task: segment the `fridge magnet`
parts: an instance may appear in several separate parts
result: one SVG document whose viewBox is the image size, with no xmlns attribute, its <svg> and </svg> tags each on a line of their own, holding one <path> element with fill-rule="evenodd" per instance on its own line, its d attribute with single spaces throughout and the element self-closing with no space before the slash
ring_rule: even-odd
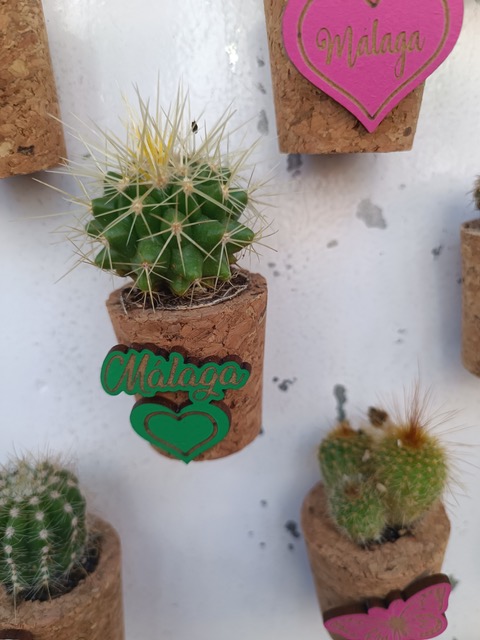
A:
<svg viewBox="0 0 480 640">
<path fill-rule="evenodd" d="M 260 207 L 261 185 L 254 182 L 249 158 L 252 149 L 234 151 L 227 132 L 230 116 L 225 114 L 209 129 L 189 115 L 189 101 L 180 94 L 168 112 L 159 107 L 153 109 L 140 96 L 137 111 L 131 106 L 124 140 L 99 132 L 99 142 L 88 147 L 93 159 L 90 169 L 80 169 L 72 162 L 66 171 L 81 183 L 82 195 L 75 200 L 87 210 L 78 229 L 69 236 L 80 255 L 80 260 L 127 279 L 127 284 L 110 295 L 107 306 L 118 343 L 127 347 L 142 345 L 170 355 L 169 366 L 175 361 L 184 368 L 182 380 L 198 383 L 196 362 L 224 363 L 222 372 L 210 363 L 205 379 L 228 382 L 235 368 L 233 361 L 248 363 L 248 375 L 243 384 L 226 392 L 222 401 L 229 417 L 228 433 L 220 440 L 210 440 L 208 450 L 203 442 L 194 460 L 214 459 L 238 452 L 260 434 L 262 417 L 262 387 L 267 295 L 267 284 L 263 277 L 238 266 L 239 257 L 262 246 L 266 226 Z M 187 383 L 161 395 L 181 409 L 191 396 Z M 194 423 L 182 413 L 177 422 L 182 429 Z M 206 429 L 206 416 L 214 407 L 211 401 L 202 420 L 202 431 Z M 145 436 L 145 428 L 135 419 L 136 429 Z M 223 417 L 216 425 L 223 434 L 225 421 Z M 163 418 L 172 430 L 173 415 Z M 157 446 L 158 452 L 165 453 L 166 446 Z M 158 433 L 160 417 L 153 422 Z M 181 457 L 192 455 L 182 449 Z M 138 400 L 145 396 L 135 391 Z"/>
<path fill-rule="evenodd" d="M 346 421 L 340 422 L 322 441 L 318 453 L 323 482 L 315 486 L 307 495 L 302 508 L 302 525 L 320 608 L 324 614 L 334 608 L 348 606 L 374 598 L 384 600 L 392 593 L 405 591 L 420 579 L 440 573 L 450 532 L 450 525 L 442 501 L 450 476 L 450 456 L 442 442 L 432 431 L 432 419 L 427 414 L 428 403 L 416 390 L 407 401 L 405 415 L 392 418 L 382 409 L 370 409 L 370 423 L 355 429 Z M 394 611 L 403 610 L 403 597 L 389 609 L 382 605 L 382 612 L 375 611 L 363 622 L 387 620 Z M 418 595 L 405 607 L 406 615 L 419 603 Z M 430 600 L 432 592 L 427 590 L 425 598 Z M 326 625 L 329 630 L 335 624 L 330 621 Z M 437 610 L 435 615 L 440 616 L 444 612 Z"/>
<path fill-rule="evenodd" d="M 0 178 L 32 173 L 58 165 L 66 154 L 63 131 L 59 118 L 59 106 L 49 50 L 46 27 L 41 0 L 3 0 L 0 4 L 0 39 L 2 43 L 0 51 Z"/>
<path fill-rule="evenodd" d="M 124 640 L 120 542 L 114 528 L 99 518 L 87 515 L 85 499 L 73 473 L 49 459 L 39 460 L 21 458 L 0 470 L 0 538 L 1 542 L 0 567 L 0 638 L 23 640 L 84 640 Z"/>
<path fill-rule="evenodd" d="M 340 5 L 336 0 L 265 0 L 265 5 L 280 148 L 282 152 L 316 154 L 362 152 L 382 152 L 406 150 L 412 148 L 421 102 L 424 82 L 450 54 L 459 36 L 463 18 L 463 0 L 428 0 L 419 7 L 413 0 L 348 0 Z"/>
<path fill-rule="evenodd" d="M 447 629 L 448 623 L 445 614 L 447 610 L 449 597 L 452 589 L 448 575 L 437 574 L 419 580 L 403 592 L 393 592 L 384 600 L 372 600 L 352 606 L 329 610 L 323 615 L 325 627 L 333 636 L 347 640 L 365 640 L 369 638 L 381 638 L 385 640 L 424 640 L 437 637 Z"/>
<path fill-rule="evenodd" d="M 123 345 L 117 345 L 107 356 L 102 366 L 101 379 L 103 388 L 109 395 L 117 395 L 122 392 L 131 395 L 137 394 L 143 398 L 133 408 L 130 419 L 133 428 L 142 437 L 161 450 L 187 463 L 226 438 L 230 428 L 230 411 L 222 402 L 227 390 L 242 389 L 250 378 L 250 367 L 233 356 L 228 357 L 219 362 L 211 360 L 201 362 L 188 360 L 178 350 L 168 353 L 161 350 L 145 348 L 136 345 L 130 349 Z M 188 394 L 188 400 L 180 407 L 169 401 L 165 394 L 181 391 Z"/>
<path fill-rule="evenodd" d="M 476 376 L 480 376 L 480 218 L 465 222 L 461 228 L 462 278 L 462 359 L 465 367 Z M 474 200 L 476 207 L 480 210 L 480 178 L 477 178 L 474 189 Z"/>
</svg>

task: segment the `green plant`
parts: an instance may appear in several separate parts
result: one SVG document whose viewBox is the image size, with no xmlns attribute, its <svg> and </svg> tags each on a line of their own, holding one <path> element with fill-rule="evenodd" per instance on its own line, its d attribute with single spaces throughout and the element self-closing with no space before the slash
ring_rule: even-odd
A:
<svg viewBox="0 0 480 640">
<path fill-rule="evenodd" d="M 29 594 L 33 595 L 42 590 L 49 592 L 70 574 L 72 570 L 80 565 L 85 550 L 87 538 L 85 515 L 85 501 L 80 491 L 76 477 L 69 471 L 49 461 L 32 462 L 26 459 L 21 459 L 0 471 L 0 580 L 14 596 Z"/>
<path fill-rule="evenodd" d="M 337 424 L 333 430 L 322 441 L 318 451 L 318 457 L 323 477 L 327 487 L 334 487 L 346 477 L 360 477 L 365 478 L 369 473 L 371 438 L 367 433 L 354 430 L 346 420 Z"/>
<path fill-rule="evenodd" d="M 371 425 L 358 431 L 353 430 L 349 423 L 343 422 L 336 426 L 321 443 L 318 454 L 331 516 L 341 530 L 357 544 L 381 541 L 388 528 L 398 531 L 412 529 L 417 521 L 443 496 L 449 477 L 449 459 L 446 449 L 435 435 L 429 431 L 425 410 L 416 390 L 412 398 L 406 418 L 393 421 L 384 410 L 371 409 L 369 413 Z"/>
<path fill-rule="evenodd" d="M 365 545 L 374 542 L 380 542 L 387 525 L 387 516 L 385 506 L 377 489 L 374 484 L 362 475 L 356 476 L 346 476 L 331 488 L 328 495 L 331 515 L 339 528 L 349 537 L 358 544 Z"/>
<path fill-rule="evenodd" d="M 392 424 L 386 431 L 383 438 L 379 439 L 374 454 L 376 470 L 375 475 L 378 482 L 384 487 L 383 498 L 388 510 L 389 524 L 394 527 L 409 528 L 442 497 L 449 477 L 449 469 L 447 453 L 440 441 L 426 430 L 420 415 L 412 414 L 404 424 Z"/>
<path fill-rule="evenodd" d="M 86 143 L 93 160 L 93 168 L 85 173 L 74 163 L 69 163 L 68 172 L 80 182 L 83 195 L 75 201 L 88 209 L 87 220 L 81 223 L 80 237 L 89 241 L 86 249 L 77 232 L 70 236 L 83 260 L 122 277 L 132 277 L 135 287 L 151 297 L 154 292 L 168 291 L 180 297 L 199 290 L 216 289 L 223 283 L 232 280 L 232 268 L 244 251 L 260 241 L 262 229 L 256 229 L 261 218 L 255 193 L 260 185 L 254 185 L 251 174 L 244 176 L 251 149 L 234 154 L 223 149 L 230 144 L 226 130 L 231 115 L 226 114 L 208 131 L 201 131 L 198 124 L 188 115 L 188 101 L 179 93 L 175 103 L 167 113 L 158 106 L 154 112 L 138 95 L 138 113 L 129 110 L 125 141 L 107 133 L 97 132 L 103 144 L 96 146 Z"/>
</svg>

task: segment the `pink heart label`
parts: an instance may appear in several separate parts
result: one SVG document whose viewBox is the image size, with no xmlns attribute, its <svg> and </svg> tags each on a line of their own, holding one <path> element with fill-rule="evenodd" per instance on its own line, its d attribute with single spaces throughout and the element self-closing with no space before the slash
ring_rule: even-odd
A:
<svg viewBox="0 0 480 640">
<path fill-rule="evenodd" d="M 459 36 L 463 19 L 463 0 L 288 0 L 283 17 L 283 34 L 286 51 L 295 66 L 312 83 L 346 108 L 359 119 L 371 133 L 396 105 L 440 66 L 452 50 Z"/>
</svg>

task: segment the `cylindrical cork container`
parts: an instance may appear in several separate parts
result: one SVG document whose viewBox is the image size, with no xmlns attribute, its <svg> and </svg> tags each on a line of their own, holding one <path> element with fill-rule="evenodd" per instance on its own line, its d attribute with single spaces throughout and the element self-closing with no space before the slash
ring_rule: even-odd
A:
<svg viewBox="0 0 480 640">
<path fill-rule="evenodd" d="M 463 277 L 462 300 L 462 357 L 464 366 L 472 373 L 480 377 L 480 218 L 463 224 L 461 230 L 462 272 Z"/>
<path fill-rule="evenodd" d="M 282 27 L 282 16 L 288 0 L 264 0 L 274 94 L 279 146 L 281 152 L 292 154 L 321 154 L 406 151 L 412 148 L 423 95 L 423 85 L 417 88 L 398 104 L 373 133 L 369 133 L 354 115 L 315 86 L 298 71 L 287 55 L 283 44 Z"/>
<path fill-rule="evenodd" d="M 21 174 L 28 174 L 55 166 L 66 156 L 63 129 L 58 119 L 60 114 L 41 0 L 0 0 L 0 178 Z"/>
<path fill-rule="evenodd" d="M 443 505 L 439 503 L 419 522 L 412 535 L 403 536 L 393 543 L 389 542 L 369 548 L 361 548 L 339 532 L 329 516 L 326 495 L 322 484 L 317 484 L 306 497 L 302 509 L 302 526 L 320 608 L 324 612 L 332 608 L 355 604 L 371 598 L 384 598 L 393 591 L 402 590 L 418 579 L 440 572 L 450 533 L 450 524 Z"/>
<path fill-rule="evenodd" d="M 220 458 L 241 450 L 259 435 L 262 424 L 262 402 L 264 349 L 267 299 L 267 282 L 261 275 L 242 271 L 247 280 L 247 286 L 236 295 L 219 303 L 207 306 L 193 306 L 180 309 L 149 309 L 129 306 L 128 297 L 123 294 L 125 288 L 113 292 L 107 302 L 107 307 L 118 342 L 126 346 L 151 344 L 168 351 L 179 347 L 187 357 L 205 359 L 235 356 L 250 366 L 250 376 L 245 386 L 240 389 L 226 391 L 223 403 L 229 410 L 231 419 L 229 432 L 223 440 L 197 457 L 196 461 Z M 188 394 L 183 392 L 161 394 L 162 397 L 179 405 L 188 400 Z"/>
<path fill-rule="evenodd" d="M 0 638 L 14 638 L 20 640 L 124 640 L 124 625 L 121 571 L 121 545 L 116 531 L 108 524 L 101 519 L 91 517 L 90 522 L 90 530 L 100 536 L 99 562 L 95 570 L 84 579 L 69 593 L 48 601 L 18 601 L 15 606 L 12 596 L 3 589 L 0 593 Z"/>
</svg>

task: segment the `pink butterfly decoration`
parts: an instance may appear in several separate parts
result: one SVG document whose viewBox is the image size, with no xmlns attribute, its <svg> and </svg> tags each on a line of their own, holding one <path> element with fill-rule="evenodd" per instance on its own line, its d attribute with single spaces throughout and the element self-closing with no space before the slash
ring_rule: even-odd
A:
<svg viewBox="0 0 480 640">
<path fill-rule="evenodd" d="M 440 573 L 417 582 L 405 591 L 392 593 L 385 601 L 378 600 L 365 607 L 343 607 L 324 612 L 324 625 L 330 633 L 339 635 L 346 640 L 425 640 L 436 637 L 445 631 L 448 625 L 445 613 L 448 607 L 448 601 L 452 588 L 448 577 Z"/>
</svg>

